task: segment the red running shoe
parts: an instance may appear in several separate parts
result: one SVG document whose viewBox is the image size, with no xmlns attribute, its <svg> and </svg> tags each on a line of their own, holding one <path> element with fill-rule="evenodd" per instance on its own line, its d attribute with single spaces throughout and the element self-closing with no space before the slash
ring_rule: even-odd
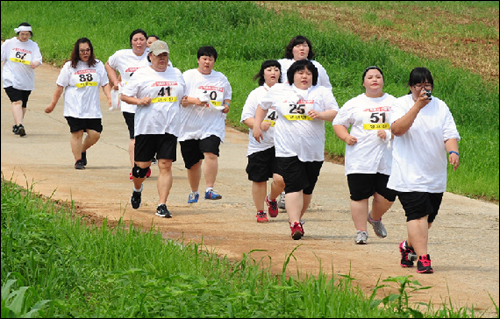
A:
<svg viewBox="0 0 500 319">
<path fill-rule="evenodd" d="M 278 216 L 278 204 L 276 200 L 269 201 L 269 197 L 267 195 L 265 200 L 268 207 L 268 212 L 270 216 L 270 217 L 274 218 Z"/>
<path fill-rule="evenodd" d="M 268 220 L 266 212 L 262 211 L 258 211 L 256 216 L 257 218 L 257 222 L 260 223 L 268 222 Z"/>
<path fill-rule="evenodd" d="M 149 178 L 150 177 L 152 172 L 151 169 L 150 167 L 146 176 L 146 178 Z"/>
<path fill-rule="evenodd" d="M 417 264 L 417 273 L 433 273 L 433 270 L 431 266 L 431 261 L 429 253 L 428 255 L 420 256 L 418 261 Z"/>
<path fill-rule="evenodd" d="M 299 222 L 295 222 L 290 226 L 291 230 L 291 237 L 295 240 L 300 240 L 301 238 L 304 234 L 304 232 L 302 224 Z"/>
</svg>

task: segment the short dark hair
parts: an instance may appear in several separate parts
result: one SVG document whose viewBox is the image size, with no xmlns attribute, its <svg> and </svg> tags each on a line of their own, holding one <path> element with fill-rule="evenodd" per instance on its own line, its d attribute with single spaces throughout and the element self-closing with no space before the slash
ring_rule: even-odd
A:
<svg viewBox="0 0 500 319">
<path fill-rule="evenodd" d="M 20 24 L 19 25 L 18 27 L 24 26 L 28 26 L 31 27 L 31 25 L 29 23 L 25 22 L 24 22 Z M 33 36 L 33 32 L 31 31 L 29 31 L 31 35 L 32 36 Z M 17 32 L 18 35 L 20 32 Z"/>
<path fill-rule="evenodd" d="M 269 67 L 273 66 L 278 68 L 280 71 L 280 76 L 278 79 L 278 83 L 281 83 L 281 64 L 276 60 L 267 60 L 262 63 L 259 73 L 258 73 L 253 77 L 253 81 L 254 80 L 258 79 L 259 86 L 261 86 L 265 83 L 264 74 L 264 70 Z"/>
<path fill-rule="evenodd" d="M 289 43 L 286 47 L 285 52 L 285 58 L 289 59 L 293 59 L 294 58 L 293 53 L 293 48 L 297 45 L 302 44 L 305 42 L 308 44 L 309 48 L 309 52 L 307 58 L 309 60 L 313 59 L 315 54 L 313 50 L 311 41 L 307 38 L 307 37 L 299 35 L 292 38 Z"/>
<path fill-rule="evenodd" d="M 71 66 L 72 68 L 76 68 L 79 61 L 80 61 L 79 50 L 79 45 L 83 43 L 88 43 L 89 46 L 91 51 L 90 52 L 90 56 L 88 62 L 89 66 L 92 67 L 97 63 L 94 53 L 93 46 L 91 42 L 88 38 L 84 37 L 83 38 L 79 38 L 75 43 L 72 53 L 71 58 Z"/>
<path fill-rule="evenodd" d="M 212 46 L 204 46 L 200 47 L 197 53 L 197 58 L 198 60 L 201 56 L 205 56 L 214 57 L 214 61 L 218 60 L 217 59 L 217 53 L 216 49 Z"/>
<path fill-rule="evenodd" d="M 149 35 L 146 39 L 150 37 L 153 37 L 157 39 L 157 40 L 161 40 L 160 39 L 158 36 L 154 35 Z"/>
<path fill-rule="evenodd" d="M 139 34 L 137 33 L 143 34 L 146 39 L 146 41 L 148 37 L 146 32 L 144 30 L 140 29 L 137 29 L 133 31 L 132 32 L 130 35 L 130 40 L 129 40 L 131 47 L 132 45 L 132 39 L 134 35 Z"/>
<path fill-rule="evenodd" d="M 368 71 L 374 69 L 378 70 L 381 74 L 383 79 L 385 80 L 384 77 L 382 70 L 379 67 L 375 66 L 371 66 L 367 67 L 363 73 L 362 78 L 362 83 L 363 85 L 364 79 Z"/>
<path fill-rule="evenodd" d="M 291 86 L 294 82 L 294 76 L 297 71 L 300 71 L 305 69 L 306 67 L 313 75 L 313 80 L 312 85 L 314 86 L 317 84 L 318 80 L 318 71 L 314 64 L 311 61 L 307 60 L 300 60 L 295 62 L 290 66 L 290 67 L 287 72 L 287 76 L 288 82 Z"/>
<path fill-rule="evenodd" d="M 432 88 L 434 87 L 433 79 L 430 70 L 424 67 L 415 67 L 411 72 L 409 77 L 408 86 L 411 87 L 417 84 L 421 83 L 425 83 L 426 81 L 431 84 Z M 411 89 L 410 91 L 408 94 L 411 94 Z"/>
</svg>

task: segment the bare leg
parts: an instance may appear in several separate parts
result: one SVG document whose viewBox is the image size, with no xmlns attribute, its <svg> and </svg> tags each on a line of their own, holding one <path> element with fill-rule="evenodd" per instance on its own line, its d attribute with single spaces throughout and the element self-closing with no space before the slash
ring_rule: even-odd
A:
<svg viewBox="0 0 500 319">
<path fill-rule="evenodd" d="M 129 144 L 129 150 L 128 148 L 130 160 L 131 166 L 133 169 L 134 165 L 134 153 L 135 143 L 135 139 L 130 139 Z"/>
<path fill-rule="evenodd" d="M 170 191 L 172 187 L 173 182 L 172 169 L 171 171 L 173 161 L 166 159 L 159 159 L 158 162 L 159 171 L 158 182 L 157 186 L 159 195 L 159 204 L 166 203 Z"/>
<path fill-rule="evenodd" d="M 252 194 L 255 206 L 258 212 L 259 211 L 264 211 L 264 204 L 265 198 L 267 194 L 267 182 L 253 182 L 252 185 Z"/>
<path fill-rule="evenodd" d="M 429 224 L 427 220 L 428 216 L 427 215 L 419 219 L 413 220 L 407 222 L 408 242 L 414 249 L 417 255 L 420 256 L 426 255 L 427 253 L 428 234 Z"/>
<path fill-rule="evenodd" d="M 199 162 L 194 165 L 189 169 L 187 171 L 188 180 L 191 188 L 191 191 L 194 192 L 198 191 L 201 178 L 201 172 L 202 160 L 199 161 Z"/>
<path fill-rule="evenodd" d="M 381 195 L 377 193 L 375 193 L 373 199 L 371 213 L 370 215 L 373 220 L 377 221 L 381 219 L 383 215 L 387 212 L 393 204 L 393 202 L 389 201 L 386 199 Z"/>
<path fill-rule="evenodd" d="M 273 180 L 271 184 L 271 189 L 269 197 L 270 200 L 275 200 L 281 193 L 284 190 L 285 184 L 282 176 L 277 174 L 273 174 Z"/>
<path fill-rule="evenodd" d="M 12 112 L 15 124 L 16 125 L 22 124 L 23 122 L 23 120 L 26 110 L 25 108 L 22 108 L 22 101 L 14 101 L 16 102 L 12 102 Z"/>
<path fill-rule="evenodd" d="M 295 222 L 300 222 L 301 217 L 304 204 L 304 200 L 303 191 L 298 191 L 300 192 L 287 193 L 285 196 L 285 200 L 287 213 L 289 218 L 289 223 L 292 224 Z"/>
<path fill-rule="evenodd" d="M 206 183 L 206 187 L 213 187 L 215 183 L 218 171 L 218 156 L 212 153 L 205 152 L 204 155 L 205 159 L 204 170 L 205 179 Z"/>
<path fill-rule="evenodd" d="M 82 130 L 75 132 L 71 133 L 70 141 L 72 152 L 74 156 L 75 160 L 75 162 L 80 159 L 81 159 L 82 147 L 83 130 Z"/>
<path fill-rule="evenodd" d="M 312 198 L 312 194 L 309 195 L 303 194 L 303 206 L 300 217 L 301 221 L 302 219 L 302 218 L 308 208 Z"/>
<path fill-rule="evenodd" d="M 354 224 L 356 230 L 365 231 L 367 231 L 368 208 L 368 199 L 362 199 L 364 200 L 357 201 L 351 200 L 351 213 Z"/>
<path fill-rule="evenodd" d="M 100 133 L 94 130 L 87 130 L 87 135 L 83 142 L 82 151 L 83 152 L 85 152 L 92 146 L 100 139 Z"/>
</svg>

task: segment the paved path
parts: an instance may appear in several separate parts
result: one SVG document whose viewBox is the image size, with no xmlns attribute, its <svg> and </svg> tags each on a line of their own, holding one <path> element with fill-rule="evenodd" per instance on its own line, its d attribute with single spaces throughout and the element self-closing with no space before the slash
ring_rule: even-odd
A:
<svg viewBox="0 0 500 319">
<path fill-rule="evenodd" d="M 435 273 L 424 275 L 416 273 L 414 269 L 404 269 L 399 266 L 398 244 L 407 236 L 404 214 L 398 200 L 383 218 L 389 237 L 380 240 L 369 228 L 369 244 L 360 246 L 354 244 L 355 231 L 349 209 L 349 195 L 343 166 L 330 163 L 324 163 L 309 211 L 305 215 L 305 237 L 299 241 L 291 240 L 286 212 L 266 224 L 257 224 L 251 197 L 251 183 L 245 174 L 247 135 L 230 128 L 226 129 L 226 142 L 221 146 L 220 169 L 215 188 L 223 195 L 223 200 L 211 202 L 203 200 L 190 206 L 186 203 L 189 189 L 182 158 L 178 151 L 178 161 L 173 164 L 174 184 L 167 204 L 174 217 L 170 219 L 157 218 L 154 214 L 158 197 L 156 186 L 158 168 L 154 165 L 152 177 L 145 181 L 142 207 L 134 212 L 129 203 L 133 184 L 129 181 L 128 134 L 121 112 L 108 112 L 107 102 L 102 103 L 104 128 L 100 141 L 88 151 L 88 164 L 86 170 L 75 170 L 69 142 L 69 128 L 63 116 L 63 101 L 62 97 L 53 113 L 45 115 L 44 110 L 51 100 L 59 70 L 43 64 L 36 72 L 36 89 L 31 95 L 25 122 L 27 136 L 22 138 L 12 133 L 13 121 L 9 101 L 3 89 L 1 95 L 1 169 L 6 179 L 11 179 L 23 186 L 32 186 L 36 192 L 64 201 L 74 200 L 79 212 L 98 222 L 105 218 L 115 221 L 122 217 L 138 226 L 148 229 L 153 225 L 164 233 L 164 237 L 204 243 L 208 249 L 235 259 L 255 249 L 266 250 L 251 253 L 252 258 L 266 262 L 271 258 L 273 271 L 279 273 L 288 254 L 299 245 L 288 267 L 289 274 L 296 274 L 297 270 L 317 274 L 321 263 L 324 272 L 338 274 L 351 274 L 362 289 L 369 293 L 379 278 L 410 275 L 424 286 L 433 286 L 432 289 L 413 294 L 413 301 L 433 302 L 436 306 L 451 299 L 455 308 L 472 304 L 479 312 L 489 307 L 488 317 L 494 314 L 490 297 L 499 305 L 499 209 L 497 205 L 446 193 L 437 219 L 430 232 L 429 249 Z"/>
</svg>

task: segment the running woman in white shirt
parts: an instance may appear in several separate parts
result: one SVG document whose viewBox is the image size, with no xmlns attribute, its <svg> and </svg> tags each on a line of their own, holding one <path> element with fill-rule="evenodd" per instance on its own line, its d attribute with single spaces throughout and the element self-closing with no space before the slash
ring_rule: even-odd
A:
<svg viewBox="0 0 500 319">
<path fill-rule="evenodd" d="M 459 165 L 458 141 L 461 140 L 452 115 L 446 103 L 431 94 L 434 85 L 431 73 L 427 68 L 417 67 L 411 71 L 408 84 L 411 90 L 408 95 L 398 98 L 392 106 L 390 119 L 392 132 L 395 136 L 393 148 L 393 157 L 391 173 L 387 187 L 395 190 L 406 214 L 408 238 L 399 245 L 402 267 L 413 267 L 413 262 L 418 255 L 417 273 L 432 273 L 431 260 L 427 250 L 428 238 L 428 231 L 437 215 L 447 183 L 447 162 L 456 170 Z"/>
<path fill-rule="evenodd" d="M 111 99 L 110 88 L 107 75 L 103 63 L 95 58 L 93 46 L 88 38 L 81 38 L 76 41 L 72 52 L 71 60 L 65 63 L 56 82 L 57 86 L 52 100 L 45 110 L 46 113 L 51 113 L 55 107 L 64 90 L 64 110 L 63 115 L 66 119 L 70 128 L 71 136 L 70 141 L 71 147 L 75 160 L 75 169 L 84 169 L 87 164 L 86 151 L 97 142 L 103 129 L 102 122 L 102 116 L 100 104 L 99 90 L 100 86 L 108 99 L 109 106 L 111 106 Z M 83 139 L 84 132 L 88 135 Z"/>
<path fill-rule="evenodd" d="M 301 220 L 311 201 L 313 191 L 324 160 L 325 130 L 324 121 L 332 122 L 338 111 L 338 105 L 331 91 L 325 87 L 316 85 L 318 80 L 318 71 L 312 62 L 308 60 L 301 60 L 296 62 L 289 68 L 287 76 L 288 83 L 274 85 L 261 100 L 260 105 L 256 112 L 253 130 L 253 137 L 260 142 L 264 138 L 260 126 L 270 108 L 275 107 L 277 114 L 277 118 L 275 126 L 275 142 L 278 170 L 282 175 L 285 181 L 286 205 L 290 226 L 292 239 L 298 240 L 305 234 Z"/>
<path fill-rule="evenodd" d="M 3 69 L 3 87 L 11 102 L 12 112 L 14 120 L 13 133 L 22 137 L 26 135 L 26 131 L 23 122 L 26 113 L 28 100 L 29 96 L 35 87 L 34 82 L 35 78 L 33 70 L 42 64 L 42 57 L 37 43 L 30 39 L 33 35 L 31 25 L 25 22 L 19 25 L 19 27 L 14 29 L 18 36 L 7 40 L 1 45 L 1 63 L 5 62 Z"/>
<path fill-rule="evenodd" d="M 146 45 L 147 35 L 145 31 L 141 29 L 135 29 L 130 35 L 130 41 L 131 49 L 125 49 L 117 51 L 111 56 L 109 58 L 105 65 L 112 89 L 121 91 L 120 88 L 124 86 L 138 69 L 149 66 L 148 58 L 147 43 Z M 132 168 L 134 165 L 134 146 L 135 142 L 134 135 L 134 118 L 136 107 L 121 100 L 120 107 L 126 124 L 128 128 L 130 141 L 128 150 L 129 152 L 130 161 Z M 117 75 L 117 70 L 121 78 L 121 82 Z M 129 179 L 132 180 L 132 173 L 130 173 Z M 152 174 L 149 170 L 148 175 Z"/>
<path fill-rule="evenodd" d="M 377 237 L 384 238 L 388 235 L 382 221 L 382 216 L 392 205 L 396 197 L 396 191 L 387 188 L 387 182 L 391 172 L 392 154 L 390 143 L 392 137 L 389 124 L 389 117 L 391 106 L 396 98 L 391 95 L 383 92 L 384 79 L 382 70 L 375 66 L 370 66 L 363 71 L 362 82 L 366 92 L 346 102 L 339 111 L 332 124 L 335 133 L 342 141 L 346 142 L 345 157 L 345 173 L 350 191 L 351 205 L 351 214 L 357 233 L 355 240 L 356 244 L 366 244 L 368 239 L 367 220 L 372 225 Z M 373 195 L 372 208 L 369 213 L 369 199 Z M 350 134 L 347 130 L 351 127 Z"/>
<path fill-rule="evenodd" d="M 163 218 L 171 218 L 172 214 L 167 208 L 166 203 L 173 183 L 172 164 L 176 159 L 177 138 L 179 133 L 179 116 L 180 102 L 184 95 L 185 85 L 182 74 L 178 69 L 168 66 L 169 48 L 164 41 L 159 40 L 152 43 L 148 56 L 151 62 L 150 66 L 139 69 L 124 87 L 121 98 L 126 103 L 137 106 L 134 124 L 135 142 L 135 163 L 132 171 L 134 187 L 131 199 L 132 209 L 138 209 L 141 205 L 141 193 L 143 189 L 143 182 L 150 168 L 152 158 L 156 156 L 158 162 L 159 172 L 157 187 L 159 196 L 159 203 L 156 211 L 156 215 Z"/>
<path fill-rule="evenodd" d="M 254 80 L 258 79 L 259 87 L 253 90 L 249 95 L 243 108 L 241 116 L 241 122 L 249 127 L 249 141 L 247 154 L 248 160 L 246 171 L 248 175 L 248 179 L 252 181 L 252 195 L 257 212 L 257 222 L 268 222 L 267 213 L 264 210 L 264 202 L 267 204 L 270 217 L 276 218 L 278 214 L 278 204 L 276 200 L 277 196 L 283 191 L 285 185 L 282 177 L 277 171 L 277 167 L 274 143 L 274 128 L 276 117 L 276 111 L 273 107 L 268 110 L 265 120 L 261 123 L 261 129 L 263 132 L 263 140 L 259 143 L 253 138 L 253 128 L 255 121 L 254 117 L 259 103 L 262 98 L 272 86 L 280 81 L 280 64 L 275 60 L 267 60 L 262 63 L 259 73 L 254 78 Z M 267 181 L 271 176 L 273 179 L 269 195 L 267 195 Z"/>
<path fill-rule="evenodd" d="M 197 55 L 198 68 L 185 71 L 183 75 L 187 89 L 187 96 L 182 100 L 181 119 L 181 128 L 179 140 L 191 191 L 188 197 L 188 203 L 197 203 L 199 196 L 198 190 L 201 178 L 203 159 L 205 162 L 203 171 L 205 178 L 206 187 L 204 199 L 215 200 L 221 199 L 223 197 L 213 189 L 218 171 L 219 143 L 224 142 L 225 132 L 225 123 L 226 115 L 229 111 L 232 93 L 232 88 L 226 76 L 220 72 L 213 70 L 217 57 L 217 52 L 213 46 L 204 46 L 199 48 Z"/>
</svg>

